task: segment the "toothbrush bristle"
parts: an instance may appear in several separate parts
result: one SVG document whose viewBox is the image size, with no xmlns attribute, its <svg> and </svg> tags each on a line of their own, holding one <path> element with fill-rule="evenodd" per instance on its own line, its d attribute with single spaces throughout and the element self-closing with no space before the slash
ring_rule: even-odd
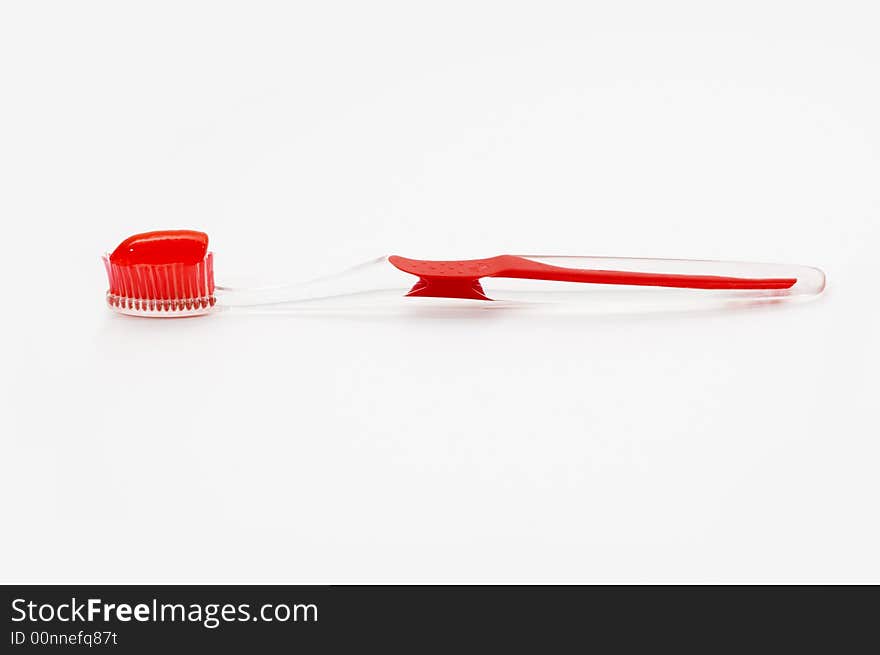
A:
<svg viewBox="0 0 880 655">
<path fill-rule="evenodd" d="M 119 312 L 144 316 L 187 316 L 207 313 L 214 305 L 213 254 L 207 250 L 208 238 L 205 233 L 185 230 L 151 232 L 135 235 L 122 242 L 113 253 L 103 258 L 109 282 L 106 298 L 109 306 Z"/>
</svg>

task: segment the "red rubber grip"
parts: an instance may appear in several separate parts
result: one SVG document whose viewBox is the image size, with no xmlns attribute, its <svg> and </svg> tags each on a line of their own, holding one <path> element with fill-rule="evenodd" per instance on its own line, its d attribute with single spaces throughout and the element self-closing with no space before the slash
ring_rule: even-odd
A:
<svg viewBox="0 0 880 655">
<path fill-rule="evenodd" d="M 744 278 L 702 275 L 667 274 L 626 271 L 566 268 L 537 262 L 521 256 L 503 255 L 485 259 L 452 261 L 434 261 L 410 259 L 394 255 L 388 260 L 400 270 L 420 277 L 407 296 L 417 296 L 490 300 L 485 294 L 478 279 L 485 277 L 531 279 L 601 284 L 667 287 L 697 289 L 736 289 L 747 290 L 788 289 L 797 282 L 797 278 Z"/>
</svg>

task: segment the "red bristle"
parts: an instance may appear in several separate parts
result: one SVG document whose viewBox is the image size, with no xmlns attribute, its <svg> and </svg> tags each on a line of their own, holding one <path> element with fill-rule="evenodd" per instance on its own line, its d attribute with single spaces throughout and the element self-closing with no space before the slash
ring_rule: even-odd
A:
<svg viewBox="0 0 880 655">
<path fill-rule="evenodd" d="M 138 313 L 179 314 L 199 313 L 214 306 L 213 255 L 207 251 L 208 239 L 204 232 L 178 231 L 152 232 L 136 235 L 126 240 L 108 257 L 104 258 L 109 284 L 107 302 L 113 307 Z"/>
</svg>

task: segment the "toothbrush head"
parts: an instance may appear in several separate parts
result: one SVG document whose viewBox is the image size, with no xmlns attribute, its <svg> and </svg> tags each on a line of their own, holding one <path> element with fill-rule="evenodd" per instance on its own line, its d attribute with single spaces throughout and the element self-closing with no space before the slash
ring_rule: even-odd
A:
<svg viewBox="0 0 880 655">
<path fill-rule="evenodd" d="M 190 230 L 149 231 L 126 238 L 111 254 L 103 256 L 109 282 L 106 300 L 111 309 L 121 313 L 142 316 L 167 317 L 192 316 L 209 312 L 214 305 L 213 254 L 208 251 L 208 237 L 206 233 Z"/>
</svg>

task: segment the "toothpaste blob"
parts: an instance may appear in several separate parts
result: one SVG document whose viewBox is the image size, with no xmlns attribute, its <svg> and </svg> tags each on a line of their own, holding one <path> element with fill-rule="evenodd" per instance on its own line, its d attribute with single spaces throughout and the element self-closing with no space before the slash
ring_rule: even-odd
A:
<svg viewBox="0 0 880 655">
<path fill-rule="evenodd" d="M 123 313 L 145 316 L 188 316 L 207 313 L 215 303 L 213 271 L 213 253 L 208 251 L 208 234 L 191 230 L 168 230 L 140 233 L 127 238 L 110 254 L 103 257 L 109 283 L 106 299 L 111 308 Z"/>
</svg>

